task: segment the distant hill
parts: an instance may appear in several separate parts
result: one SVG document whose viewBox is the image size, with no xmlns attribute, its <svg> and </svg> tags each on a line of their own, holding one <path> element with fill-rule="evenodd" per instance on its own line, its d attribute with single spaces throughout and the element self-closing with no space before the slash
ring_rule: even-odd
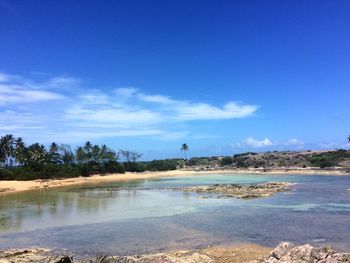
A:
<svg viewBox="0 0 350 263">
<path fill-rule="evenodd" d="M 207 157 L 196 157 L 192 158 L 187 161 L 187 166 L 191 167 L 204 168 L 223 167 L 230 168 L 337 168 L 350 169 L 350 151 L 346 150 L 310 151 L 278 151 L 258 153 L 253 152 L 249 152 L 238 154 L 231 156 Z"/>
</svg>

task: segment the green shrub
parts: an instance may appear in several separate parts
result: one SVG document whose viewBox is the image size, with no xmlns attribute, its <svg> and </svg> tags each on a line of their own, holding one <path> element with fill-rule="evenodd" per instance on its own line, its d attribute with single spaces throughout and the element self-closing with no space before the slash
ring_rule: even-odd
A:
<svg viewBox="0 0 350 263">
<path fill-rule="evenodd" d="M 12 171 L 5 169 L 0 168 L 0 180 L 15 180 L 14 176 Z"/>
<path fill-rule="evenodd" d="M 146 169 L 150 171 L 163 171 L 172 170 L 176 170 L 178 162 L 175 160 L 171 160 L 167 159 L 169 160 L 154 160 L 146 164 Z"/>
<path fill-rule="evenodd" d="M 238 168 L 246 168 L 249 166 L 244 162 L 250 157 L 235 157 L 234 156 L 233 161 Z"/>
<path fill-rule="evenodd" d="M 236 154 L 232 157 L 234 158 L 241 157 L 249 155 L 255 155 L 258 153 L 252 152 L 246 152 L 244 153 Z"/>
<path fill-rule="evenodd" d="M 125 171 L 134 172 L 141 172 L 146 171 L 146 165 L 142 162 L 125 162 L 124 164 L 123 162 L 124 169 Z"/>
<path fill-rule="evenodd" d="M 224 166 L 227 165 L 231 165 L 233 162 L 233 158 L 228 156 L 223 158 L 220 160 L 220 165 Z"/>
<path fill-rule="evenodd" d="M 125 170 L 123 166 L 117 162 L 115 161 L 109 161 L 103 164 L 104 172 L 107 173 L 125 173 Z"/>
<path fill-rule="evenodd" d="M 350 156 L 350 151 L 340 149 L 340 150 L 335 151 L 331 151 L 317 154 L 313 154 L 306 159 L 312 164 L 312 166 L 323 168 L 330 167 L 338 165 L 340 161 L 344 158 L 349 158 Z"/>
</svg>

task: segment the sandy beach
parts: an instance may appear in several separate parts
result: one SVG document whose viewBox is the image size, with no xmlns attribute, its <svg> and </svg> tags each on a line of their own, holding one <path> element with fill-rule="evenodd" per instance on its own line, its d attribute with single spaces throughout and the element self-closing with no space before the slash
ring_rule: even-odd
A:
<svg viewBox="0 0 350 263">
<path fill-rule="evenodd" d="M 95 175 L 88 177 L 80 177 L 63 179 L 41 180 L 17 181 L 0 181 L 0 195 L 22 191 L 46 189 L 48 188 L 69 186 L 74 185 L 93 184 L 107 182 L 112 182 L 132 180 L 143 179 L 167 177 L 200 175 L 219 174 L 235 174 L 239 175 L 244 174 L 255 174 L 258 176 L 259 174 L 288 175 L 342 175 L 349 176 L 350 174 L 343 171 L 332 170 L 302 169 L 272 169 L 266 170 L 258 168 L 253 169 L 222 169 L 206 171 L 194 170 L 182 170 L 164 171 L 150 172 L 134 173 L 128 172 L 123 174 L 119 173 L 102 175 Z"/>
</svg>

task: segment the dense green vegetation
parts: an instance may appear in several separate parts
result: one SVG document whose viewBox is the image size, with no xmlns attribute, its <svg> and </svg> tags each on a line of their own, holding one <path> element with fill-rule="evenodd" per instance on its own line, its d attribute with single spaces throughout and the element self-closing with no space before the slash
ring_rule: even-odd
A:
<svg viewBox="0 0 350 263">
<path fill-rule="evenodd" d="M 314 152 L 313 151 L 299 152 L 288 151 L 282 152 L 277 151 L 260 153 L 248 152 L 232 155 L 234 156 L 214 157 L 194 157 L 187 160 L 186 165 L 189 166 L 214 167 L 247 168 L 268 168 L 291 167 L 301 167 L 299 168 L 313 167 L 324 168 L 337 166 L 346 168 L 349 167 L 350 161 L 350 151 L 346 150 L 335 150 L 337 151 Z"/>
<path fill-rule="evenodd" d="M 86 142 L 83 146 L 79 146 L 74 151 L 68 144 L 63 144 L 59 145 L 53 142 L 47 149 L 43 144 L 35 143 L 27 146 L 21 138 L 16 138 L 12 135 L 0 136 L 0 180 L 27 180 L 40 179 L 63 178 L 82 176 L 89 176 L 93 174 L 120 173 L 124 173 L 125 171 L 140 172 L 148 170 L 153 171 L 159 171 L 172 170 L 176 169 L 180 159 L 166 160 L 156 160 L 149 162 L 138 162 L 138 160 L 143 154 L 128 150 L 123 150 L 115 151 L 105 145 L 95 145 L 90 142 Z"/>
<path fill-rule="evenodd" d="M 341 161 L 345 158 L 350 158 L 350 151 L 344 150 L 339 150 L 335 151 L 330 151 L 322 153 L 310 155 L 307 159 L 313 166 L 323 168 L 329 167 L 333 167 L 339 165 L 340 161 Z"/>
<path fill-rule="evenodd" d="M 220 165 L 224 166 L 227 165 L 231 165 L 233 162 L 233 158 L 228 156 L 224 157 L 220 160 Z"/>
<path fill-rule="evenodd" d="M 53 142 L 49 147 L 36 143 L 30 145 L 26 145 L 21 138 L 16 138 L 12 135 L 0 136 L 0 180 L 27 180 L 40 179 L 63 178 L 82 176 L 89 176 L 93 174 L 122 173 L 126 171 L 134 172 L 175 170 L 179 167 L 196 167 L 213 168 L 217 167 L 246 168 L 253 167 L 251 168 L 296 167 L 316 167 L 323 168 L 339 166 L 342 167 L 348 167 L 350 163 L 350 151 L 342 150 L 319 152 L 306 151 L 305 153 L 285 151 L 287 152 L 272 152 L 260 153 L 248 152 L 222 157 L 194 157 L 187 159 L 186 152 L 190 149 L 186 143 L 182 145 L 180 150 L 184 153 L 185 159 L 179 158 L 175 159 L 155 160 L 148 162 L 137 161 L 142 157 L 142 153 L 128 150 L 123 150 L 115 151 L 105 145 L 95 145 L 90 142 L 86 142 L 83 146 L 78 146 L 73 150 L 68 144 L 63 144 L 59 145 Z"/>
<path fill-rule="evenodd" d="M 237 158 L 249 155 L 255 155 L 258 153 L 252 152 L 245 152 L 243 153 L 235 154 L 234 153 L 233 158 Z"/>
<path fill-rule="evenodd" d="M 188 160 L 187 159 L 186 165 L 190 166 L 203 165 L 210 165 L 212 161 L 212 158 L 210 157 L 193 157 Z M 215 161 L 219 160 L 218 159 L 216 156 Z"/>
</svg>

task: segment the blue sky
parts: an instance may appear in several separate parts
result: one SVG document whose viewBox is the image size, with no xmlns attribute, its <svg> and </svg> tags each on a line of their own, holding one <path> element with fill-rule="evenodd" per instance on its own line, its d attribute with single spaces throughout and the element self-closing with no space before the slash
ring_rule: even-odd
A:
<svg viewBox="0 0 350 263">
<path fill-rule="evenodd" d="M 105 143 L 116 149 L 127 148 L 144 152 L 144 158 L 148 159 L 180 156 L 179 147 L 184 141 L 190 145 L 190 156 L 220 155 L 246 151 L 347 148 L 346 138 L 350 131 L 350 1 L 342 1 L 174 1 L 22 1 L 0 0 L 0 134 L 12 133 L 30 142 L 39 141 L 43 143 L 54 141 L 76 145 L 87 140 L 97 143 Z"/>
</svg>

